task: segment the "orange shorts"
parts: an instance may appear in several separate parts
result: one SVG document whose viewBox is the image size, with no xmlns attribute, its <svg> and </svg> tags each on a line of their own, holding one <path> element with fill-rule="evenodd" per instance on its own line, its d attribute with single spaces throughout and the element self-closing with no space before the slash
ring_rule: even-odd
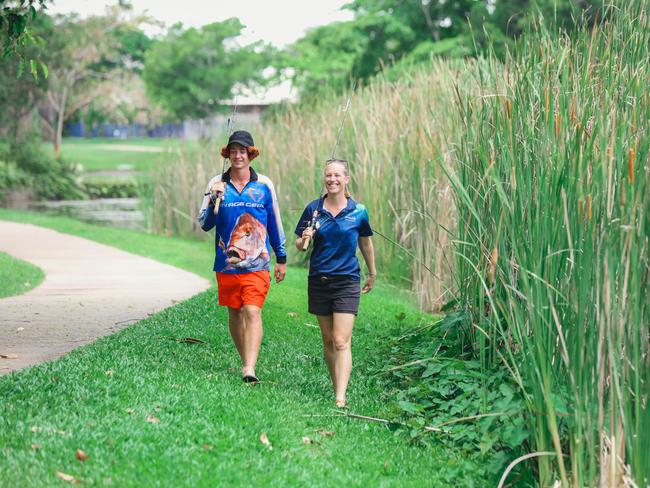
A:
<svg viewBox="0 0 650 488">
<path fill-rule="evenodd" d="M 218 285 L 218 303 L 222 306 L 226 306 L 238 309 L 245 305 L 253 305 L 262 308 L 270 286 L 270 275 L 269 271 L 264 270 L 247 273 L 236 274 L 216 272 L 216 277 Z"/>
</svg>

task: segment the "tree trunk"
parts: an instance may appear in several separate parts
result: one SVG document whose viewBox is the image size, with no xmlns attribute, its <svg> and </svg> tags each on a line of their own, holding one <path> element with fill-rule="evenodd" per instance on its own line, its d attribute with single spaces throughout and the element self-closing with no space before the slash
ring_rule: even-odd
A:
<svg viewBox="0 0 650 488">
<path fill-rule="evenodd" d="M 65 109 L 67 100 L 68 90 L 67 85 L 63 90 L 60 100 L 59 106 L 57 108 L 57 122 L 56 129 L 54 135 L 54 153 L 57 158 L 60 156 L 62 138 L 63 126 L 65 118 Z"/>
</svg>

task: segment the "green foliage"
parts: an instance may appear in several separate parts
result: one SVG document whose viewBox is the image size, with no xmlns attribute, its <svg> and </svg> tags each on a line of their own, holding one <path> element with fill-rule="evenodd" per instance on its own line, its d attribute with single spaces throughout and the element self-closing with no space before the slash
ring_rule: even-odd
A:
<svg viewBox="0 0 650 488">
<path fill-rule="evenodd" d="M 172 27 L 165 38 L 155 43 L 146 54 L 143 75 L 147 91 L 151 98 L 159 103 L 175 118 L 195 117 L 202 118 L 215 112 L 223 101 L 232 97 L 232 89 L 235 84 L 250 85 L 264 82 L 261 71 L 270 64 L 271 49 L 259 42 L 246 46 L 238 46 L 235 40 L 240 34 L 244 26 L 237 19 L 234 18 L 206 25 L 199 29 L 192 28 L 185 30 L 178 24 Z"/>
<path fill-rule="evenodd" d="M 526 416 L 524 400 L 505 366 L 484 369 L 478 361 L 469 359 L 461 313 L 454 313 L 444 318 L 404 333 L 399 327 L 386 336 L 378 356 L 384 358 L 382 368 L 390 383 L 392 401 L 387 404 L 386 414 L 395 425 L 403 426 L 411 439 L 419 443 L 442 445 L 450 449 L 459 449 L 475 457 L 479 452 L 482 460 L 479 475 L 494 484 L 510 461 L 530 448 L 531 425 Z M 524 476 L 524 470 L 511 476 Z M 519 480 L 518 486 L 524 486 L 524 480 Z M 398 315 L 397 322 L 405 319 Z M 425 428 L 440 429 L 433 432 Z"/>
<path fill-rule="evenodd" d="M 133 198 L 139 196 L 139 187 L 138 183 L 135 179 L 95 178 L 90 179 L 86 178 L 83 182 L 83 186 L 84 190 L 89 197 L 94 199 L 101 198 Z"/>
<path fill-rule="evenodd" d="M 334 22 L 311 30 L 301 39 L 288 48 L 279 62 L 282 65 L 289 65 L 296 71 L 292 81 L 301 88 L 303 97 L 320 96 L 330 89 L 340 90 L 348 84 L 355 62 L 365 50 L 368 40 L 356 27 L 353 22 Z"/>
<path fill-rule="evenodd" d="M 68 199 L 85 198 L 85 193 L 80 182 L 77 168 L 61 159 L 54 157 L 42 149 L 41 142 L 36 137 L 32 136 L 24 139 L 8 141 L 0 141 L 0 191 L 11 189 L 25 189 L 31 191 L 35 200 L 50 199 Z"/>
<path fill-rule="evenodd" d="M 485 0 L 431 1 L 355 0 L 343 7 L 354 12 L 353 21 L 333 23 L 314 29 L 287 49 L 288 56 L 282 58 L 282 66 L 294 68 L 293 82 L 300 88 L 303 97 L 314 98 L 332 88 L 340 92 L 355 79 L 366 80 L 403 59 L 405 64 L 427 61 L 431 55 L 449 57 L 476 56 L 491 51 L 502 60 L 514 39 L 543 22 L 571 31 L 576 22 L 584 18 L 593 20 L 603 0 L 581 0 L 577 2 L 566 0 L 507 0 L 494 2 Z"/>
<path fill-rule="evenodd" d="M 44 46 L 38 43 L 33 43 L 26 46 L 21 52 L 25 59 L 19 57 L 15 59 L 10 58 L 1 60 L 0 65 L 0 137 L 4 135 L 15 138 L 23 136 L 25 131 L 31 129 L 29 122 L 30 115 L 34 113 L 46 90 L 48 81 L 46 76 L 29 76 L 25 74 L 25 69 L 30 70 L 28 58 L 35 59 L 43 56 L 46 50 Z M 42 36 L 53 27 L 51 20 L 46 15 L 39 15 L 36 20 L 32 22 L 32 29 L 36 30 Z M 39 62 L 36 69 L 44 75 L 43 66 Z"/>
<path fill-rule="evenodd" d="M 31 73 L 34 79 L 39 79 L 38 71 L 40 67 L 42 75 L 47 76 L 47 66 L 29 51 L 33 45 L 41 44 L 43 40 L 32 31 L 31 24 L 35 22 L 39 14 L 39 10 L 45 8 L 46 0 L 0 0 L 0 48 L 1 52 L 0 57 L 5 60 L 13 56 L 17 57 L 19 61 L 19 78 L 22 74 L 25 65 L 29 64 Z"/>
<path fill-rule="evenodd" d="M 0 251 L 0 298 L 18 295 L 25 293 L 39 285 L 44 280 L 44 275 L 41 269 L 31 264 L 21 260 L 16 259 Z"/>
<path fill-rule="evenodd" d="M 121 24 L 114 29 L 111 34 L 117 41 L 116 60 L 115 64 L 123 67 L 127 69 L 131 69 L 137 72 L 142 72 L 144 65 L 146 53 L 153 44 L 154 41 L 147 36 L 142 30 L 135 26 L 126 24 Z"/>
</svg>

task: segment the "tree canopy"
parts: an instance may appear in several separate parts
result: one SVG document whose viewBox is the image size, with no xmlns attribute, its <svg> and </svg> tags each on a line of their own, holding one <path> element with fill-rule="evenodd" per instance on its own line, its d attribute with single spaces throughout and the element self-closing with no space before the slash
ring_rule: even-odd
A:
<svg viewBox="0 0 650 488">
<path fill-rule="evenodd" d="M 48 73 L 46 65 L 36 57 L 34 57 L 34 51 L 29 49 L 30 45 L 42 43 L 42 39 L 35 34 L 31 26 L 36 21 L 39 11 L 45 8 L 46 0 L 0 0 L 0 38 L 1 58 L 6 59 L 16 56 L 19 60 L 17 76 L 21 76 L 28 61 L 31 73 L 34 78 L 38 78 L 39 72 L 46 77 Z"/>
<path fill-rule="evenodd" d="M 280 63 L 294 69 L 293 81 L 306 95 L 323 86 L 338 88 L 348 86 L 351 79 L 368 79 L 387 66 L 409 56 L 414 59 L 424 59 L 431 55 L 458 56 L 476 55 L 481 51 L 492 47 L 498 56 L 504 53 L 509 44 L 543 17 L 545 22 L 569 30 L 583 17 L 592 15 L 603 0 L 456 0 L 452 1 L 434 0 L 354 0 L 342 7 L 354 12 L 354 20 L 328 24 L 312 30 L 290 47 Z"/>
<path fill-rule="evenodd" d="M 202 118 L 214 113 L 222 102 L 232 97 L 232 89 L 236 84 L 251 85 L 265 81 L 262 72 L 270 63 L 271 49 L 260 42 L 245 46 L 238 45 L 236 40 L 244 27 L 238 19 L 232 18 L 221 22 L 212 23 L 199 28 L 183 29 L 182 25 L 178 24 L 172 27 L 165 38 L 153 44 L 146 54 L 143 76 L 148 94 L 153 100 L 158 102 L 173 116 L 178 118 L 193 117 Z"/>
</svg>

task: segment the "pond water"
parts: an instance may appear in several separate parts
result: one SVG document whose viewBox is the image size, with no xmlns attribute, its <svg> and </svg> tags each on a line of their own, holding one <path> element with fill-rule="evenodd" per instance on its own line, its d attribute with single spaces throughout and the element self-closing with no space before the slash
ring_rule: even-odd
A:
<svg viewBox="0 0 650 488">
<path fill-rule="evenodd" d="M 136 230 L 146 231 L 145 216 L 141 209 L 139 198 L 104 198 L 106 199 L 46 201 L 33 202 L 28 205 L 29 210 L 43 212 L 70 217 L 90 223 Z"/>
</svg>

